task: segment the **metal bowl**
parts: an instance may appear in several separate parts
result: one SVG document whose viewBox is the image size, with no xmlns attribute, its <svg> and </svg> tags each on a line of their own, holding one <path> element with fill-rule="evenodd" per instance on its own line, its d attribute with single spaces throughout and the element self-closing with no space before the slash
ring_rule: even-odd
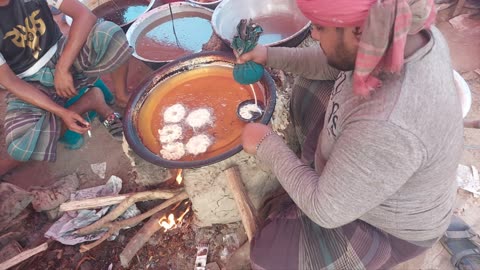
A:
<svg viewBox="0 0 480 270">
<path fill-rule="evenodd" d="M 108 5 L 110 4 L 115 5 L 115 0 L 80 0 L 83 4 L 93 12 L 95 13 L 95 9 L 96 9 L 103 5 Z M 152 9 L 153 5 L 157 2 L 163 2 L 160 0 L 146 0 L 146 2 L 148 1 L 149 3 L 145 11 L 135 18 L 134 19 L 123 24 L 118 25 L 124 29 L 124 31 L 128 30 L 129 26 L 137 19 L 143 14 L 147 12 Z M 72 22 L 72 18 L 68 16 L 65 16 L 65 20 L 67 24 L 71 26 Z"/>
<path fill-rule="evenodd" d="M 212 0 L 208 2 L 204 2 L 196 0 L 189 0 L 187 1 L 195 4 L 200 5 L 213 10 L 214 9 L 217 7 L 222 0 Z"/>
<path fill-rule="evenodd" d="M 130 27 L 126 34 L 129 45 L 136 49 L 136 44 L 139 37 L 143 32 L 157 22 L 171 21 L 170 6 L 171 7 L 174 18 L 195 17 L 206 17 L 210 19 L 213 13 L 210 9 L 201 6 L 186 2 L 174 2 L 176 3 L 167 4 L 153 9 L 139 17 Z M 176 59 L 171 59 L 159 61 L 152 59 L 147 59 L 141 56 L 135 51 L 133 54 L 134 57 L 142 61 L 154 70 Z M 211 34 L 205 36 L 205 43 L 211 38 Z M 161 49 L 157 53 L 162 54 Z M 195 52 L 196 53 L 201 51 L 201 49 Z"/>
<path fill-rule="evenodd" d="M 194 168 L 213 164 L 228 158 L 243 150 L 240 144 L 223 153 L 207 159 L 188 161 L 177 161 L 167 160 L 152 152 L 145 146 L 140 137 L 138 129 L 138 123 L 147 119 L 139 119 L 141 109 L 153 91 L 161 91 L 160 85 L 170 78 L 180 73 L 198 68 L 216 66 L 229 67 L 233 68 L 235 62 L 235 58 L 233 54 L 224 52 L 204 52 L 196 54 L 190 55 L 172 62 L 155 71 L 149 78 L 142 82 L 130 99 L 125 112 L 123 124 L 124 124 L 124 135 L 129 145 L 135 153 L 148 162 L 167 168 Z M 260 82 L 265 90 L 265 110 L 261 118 L 258 122 L 266 125 L 272 117 L 276 101 L 276 87 L 274 81 L 266 71 Z"/>
<path fill-rule="evenodd" d="M 230 45 L 234 35 L 236 34 L 236 27 L 241 19 L 252 19 L 256 21 L 261 19 L 271 23 L 271 25 L 262 25 L 261 21 L 259 24 L 264 28 L 264 32 L 260 37 L 259 43 L 268 46 L 297 47 L 309 34 L 310 22 L 301 12 L 298 8 L 295 0 L 223 0 L 214 11 L 212 18 L 212 25 L 215 32 L 226 43 Z M 274 32 L 288 28 L 288 33 L 282 33 L 282 38 L 277 40 L 270 40 L 262 39 L 269 34 L 280 34 Z M 270 28 L 278 28 L 276 29 L 268 29 Z"/>
</svg>

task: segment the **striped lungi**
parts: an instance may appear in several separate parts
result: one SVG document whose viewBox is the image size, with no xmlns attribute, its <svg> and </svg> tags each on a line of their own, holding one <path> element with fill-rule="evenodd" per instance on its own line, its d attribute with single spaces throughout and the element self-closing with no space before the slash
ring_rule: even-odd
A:
<svg viewBox="0 0 480 270">
<path fill-rule="evenodd" d="M 331 269 L 340 270 L 383 269 L 389 269 L 396 265 L 415 257 L 428 249 L 427 247 L 421 247 L 397 238 L 386 233 L 362 221 L 358 220 L 338 228 L 332 229 L 323 228 L 313 222 L 306 216 L 291 202 L 289 206 L 278 213 L 270 216 L 251 242 L 251 252 L 250 256 L 252 268 L 256 270 L 294 270 L 298 269 L 313 270 Z"/>
<path fill-rule="evenodd" d="M 60 119 L 52 113 L 36 107 L 21 100 L 10 93 L 7 97 L 7 110 L 5 120 L 5 129 L 7 150 L 11 157 L 19 161 L 37 160 L 42 161 L 56 161 L 56 148 L 61 129 Z M 111 72 L 126 62 L 134 50 L 128 44 L 126 37 L 121 28 L 113 23 L 106 21 L 95 25 L 91 31 L 85 44 L 74 62 L 71 70 L 76 90 L 84 87 L 96 81 L 100 75 Z M 59 105 L 63 106 L 67 100 L 57 95 L 54 86 L 54 76 L 56 64 L 67 42 L 67 37 L 63 37 L 59 40 L 57 52 L 47 64 L 35 74 L 29 77 L 23 78 L 43 92 Z"/>
<path fill-rule="evenodd" d="M 330 81 L 310 80 L 298 76 L 293 87 L 290 110 L 298 140 L 301 146 L 302 160 L 307 164 L 312 164 L 313 162 L 318 139 L 324 124 L 325 115 L 328 104 L 334 85 L 335 81 Z"/>
</svg>

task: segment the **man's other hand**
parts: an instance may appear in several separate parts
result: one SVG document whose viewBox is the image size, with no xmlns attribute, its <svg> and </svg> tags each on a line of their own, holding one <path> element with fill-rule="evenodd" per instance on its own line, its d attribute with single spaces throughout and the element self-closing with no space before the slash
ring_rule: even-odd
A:
<svg viewBox="0 0 480 270">
<path fill-rule="evenodd" d="M 77 92 L 74 86 L 72 75 L 68 70 L 61 69 L 57 67 L 55 71 L 54 79 L 54 83 L 56 91 L 57 94 L 61 97 L 67 98 L 71 98 L 77 95 Z"/>
<path fill-rule="evenodd" d="M 271 128 L 265 125 L 257 123 L 248 123 L 243 130 L 242 137 L 242 144 L 245 152 L 249 153 L 250 154 L 256 154 L 258 144 L 262 142 L 260 141 L 265 138 L 265 137 L 271 130 Z"/>
<path fill-rule="evenodd" d="M 67 109 L 65 111 L 60 114 L 60 116 L 67 128 L 68 129 L 75 132 L 82 134 L 86 132 L 91 128 L 89 123 L 81 116 L 75 112 L 74 112 Z"/>
</svg>

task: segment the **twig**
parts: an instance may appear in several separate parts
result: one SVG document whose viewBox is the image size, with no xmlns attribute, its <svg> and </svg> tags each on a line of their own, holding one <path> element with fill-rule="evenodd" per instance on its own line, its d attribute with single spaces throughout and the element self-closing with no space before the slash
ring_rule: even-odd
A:
<svg viewBox="0 0 480 270">
<path fill-rule="evenodd" d="M 170 199 L 182 190 L 172 191 L 163 191 L 157 190 L 153 191 L 138 193 L 133 195 L 129 197 L 123 201 L 114 209 L 108 214 L 99 220 L 92 224 L 86 227 L 79 229 L 75 233 L 79 235 L 85 235 L 90 234 L 103 228 L 105 228 L 105 224 L 114 220 L 124 213 L 130 206 L 139 201 L 144 201 L 160 199 Z"/>
<path fill-rule="evenodd" d="M 43 244 L 32 249 L 27 250 L 21 253 L 2 263 L 0 263 L 0 269 L 7 269 L 13 266 L 26 260 L 35 255 L 48 249 L 48 244 L 47 242 L 43 243 Z"/>
<path fill-rule="evenodd" d="M 142 214 L 125 220 L 114 222 L 109 222 L 102 225 L 105 228 L 109 229 L 101 238 L 92 243 L 80 246 L 80 252 L 85 252 L 97 246 L 107 239 L 112 235 L 116 234 L 123 228 L 128 227 L 132 227 L 136 225 L 145 219 L 178 202 L 184 200 L 188 198 L 188 194 L 186 192 L 182 192 L 170 199 Z"/>
<path fill-rule="evenodd" d="M 112 196 L 108 196 L 96 198 L 71 201 L 61 204 L 59 210 L 62 212 L 79 210 L 86 209 L 92 209 L 118 204 L 133 194 L 122 194 L 120 195 Z"/>
</svg>

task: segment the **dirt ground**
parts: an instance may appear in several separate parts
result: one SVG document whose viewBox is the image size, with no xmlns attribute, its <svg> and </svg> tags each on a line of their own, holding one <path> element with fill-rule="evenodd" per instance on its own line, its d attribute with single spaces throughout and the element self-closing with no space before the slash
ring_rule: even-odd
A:
<svg viewBox="0 0 480 270">
<path fill-rule="evenodd" d="M 59 145 L 57 162 L 53 163 L 33 162 L 18 169 L 2 179 L 24 188 L 51 184 L 61 177 L 75 172 L 79 175 L 81 182 L 80 189 L 104 184 L 111 174 L 123 178 L 124 188 L 121 193 L 146 189 L 134 183 L 135 177 L 130 162 L 121 149 L 121 145 L 110 138 L 107 132 L 97 121 L 93 126 L 92 136 L 81 149 L 72 151 Z M 189 216 L 182 227 L 165 233 L 157 233 L 132 261 L 130 269 L 192 269 L 194 265 L 196 246 L 200 244 L 209 244 L 209 262 L 215 262 L 222 266 L 225 262 L 226 255 L 237 247 L 246 238 L 241 224 L 218 225 L 210 228 L 196 228 L 188 221 L 193 217 Z M 128 241 L 140 228 L 125 229 L 115 241 L 105 243 L 91 251 L 83 254 L 78 252 L 78 246 L 64 246 L 58 243 L 52 242 L 48 251 L 28 261 L 12 269 L 109 269 L 110 264 L 115 269 L 120 269 L 118 256 Z M 476 73 L 480 68 L 480 23 L 471 25 L 467 30 L 456 30 L 448 21 L 448 14 L 452 9 L 440 11 L 437 24 L 449 42 L 454 68 L 462 74 L 471 88 L 473 99 L 473 106 L 466 119 L 480 119 L 480 72 Z M 52 224 L 43 213 L 35 213 L 29 207 L 25 212 L 25 217 L 15 229 L 20 232 L 19 243 L 25 248 L 30 248 L 44 242 L 43 234 Z M 396 268 L 405 270 L 416 269 L 451 269 L 448 254 L 439 244 L 425 254 Z M 468 193 L 460 191 L 456 210 L 476 231 L 480 233 L 480 200 L 474 198 Z M 480 166 L 480 129 L 465 129 L 465 144 L 472 147 L 465 150 L 462 164 Z M 151 70 L 139 61 L 132 60 L 130 64 L 129 88 L 132 92 L 139 83 Z M 93 172 L 89 165 L 106 161 L 107 167 L 106 178 L 102 179 Z M 6 156 L 2 128 L 0 132 L 0 157 Z M 4 102 L 0 102 L 0 123 L 4 119 L 5 107 Z M 0 90 L 0 101 L 5 98 L 5 92 Z M 109 78 L 105 76 L 104 80 L 109 83 Z M 61 29 L 68 31 L 64 24 Z M 229 237 L 236 239 L 233 244 Z"/>
</svg>

